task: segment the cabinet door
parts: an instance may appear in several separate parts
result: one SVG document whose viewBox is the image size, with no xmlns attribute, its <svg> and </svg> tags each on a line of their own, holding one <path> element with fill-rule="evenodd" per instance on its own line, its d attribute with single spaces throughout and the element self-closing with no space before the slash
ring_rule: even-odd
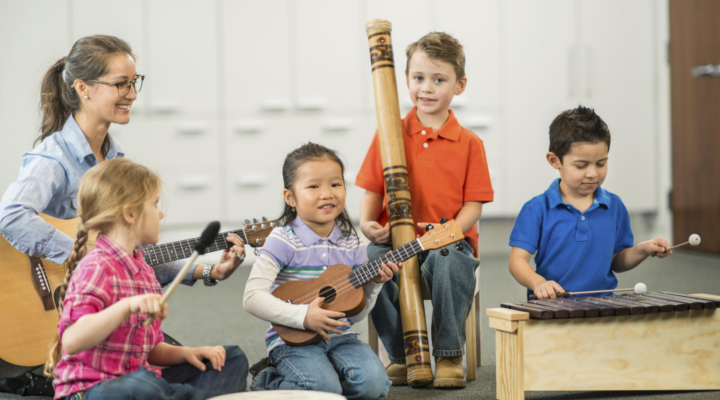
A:
<svg viewBox="0 0 720 400">
<path fill-rule="evenodd" d="M 477 0 L 469 2 L 465 0 L 445 0 L 437 3 L 435 16 L 437 23 L 433 30 L 447 32 L 460 41 L 463 46 L 466 58 L 465 72 L 468 79 L 468 84 L 464 93 L 460 96 L 455 96 L 451 109 L 487 107 L 498 107 L 500 102 L 500 55 L 501 5 L 499 0 Z"/>
<path fill-rule="evenodd" d="M 292 105 L 291 59 L 290 41 L 292 36 L 290 6 L 288 1 L 234 1 L 226 0 L 222 2 L 223 28 L 224 33 L 223 42 L 224 74 L 222 81 L 227 112 L 231 114 L 243 111 L 280 111 L 289 109 Z"/>
<path fill-rule="evenodd" d="M 296 107 L 302 110 L 322 110 L 339 111 L 358 110 L 362 104 L 360 82 L 361 72 L 369 71 L 369 67 L 362 68 L 369 63 L 361 62 L 369 59 L 364 24 L 359 14 L 360 3 L 325 0 L 306 0 L 293 3 L 294 9 L 294 80 Z"/>
<path fill-rule="evenodd" d="M 147 24 L 146 13 L 143 6 L 144 2 L 140 0 L 130 0 L 122 2 L 122 7 L 117 3 L 92 0 L 72 0 L 70 8 L 72 13 L 71 26 L 71 45 L 78 39 L 82 37 L 99 34 L 111 35 L 122 39 L 130 44 L 137 59 L 137 73 L 146 74 L 148 63 L 143 26 Z M 144 111 L 147 100 L 145 91 L 153 80 L 146 81 L 146 85 L 133 104 L 133 111 Z"/>
<path fill-rule="evenodd" d="M 627 1 L 617 0 L 584 0 L 581 4 L 582 16 L 582 95 L 586 99 L 585 103 L 594 108 L 607 124 L 612 134 L 607 176 L 604 187 L 620 196 L 630 211 L 641 212 L 655 211 L 657 207 L 657 171 L 656 158 L 658 131 L 656 111 L 656 82 L 658 78 L 657 68 L 654 62 L 654 3 L 650 0 Z"/>
<path fill-rule="evenodd" d="M 69 53 L 71 43 L 68 33 L 68 7 L 66 2 L 49 2 L 38 8 L 33 2 L 12 2 L 0 2 L 0 130 L 2 137 L 0 144 L 0 193 L 4 192 L 9 184 L 16 180 L 22 154 L 32 149 L 34 140 L 39 134 L 39 119 L 38 106 L 40 99 L 39 88 L 45 73 L 56 61 Z"/>
<path fill-rule="evenodd" d="M 367 22 L 374 19 L 384 19 L 393 23 L 391 32 L 399 100 L 403 116 L 412 108 L 413 104 L 409 96 L 405 72 L 407 64 L 406 47 L 431 31 L 432 2 L 428 0 L 400 0 L 396 1 L 368 0 L 367 5 L 367 17 L 362 26 Z M 367 39 L 365 34 L 365 45 L 366 53 L 364 58 L 367 74 L 371 77 Z M 371 90 L 370 104 L 374 111 L 374 96 Z M 372 91 L 372 83 L 370 79 L 369 84 Z"/>
<path fill-rule="evenodd" d="M 153 0 L 145 2 L 147 10 L 147 23 L 144 27 L 147 34 L 146 39 L 148 48 L 147 89 L 151 111 L 163 113 L 180 113 L 187 115 L 212 117 L 217 115 L 218 101 L 217 56 L 217 26 L 215 2 L 199 0 Z"/>
<path fill-rule="evenodd" d="M 205 224 L 210 221 L 224 219 L 221 206 L 220 186 L 221 178 L 217 168 L 189 166 L 187 167 L 159 168 L 159 172 L 163 181 L 162 208 L 165 214 L 165 225 Z"/>
<path fill-rule="evenodd" d="M 505 83 L 507 88 L 507 96 L 508 176 L 509 208 L 515 214 L 519 212 L 523 204 L 535 196 L 543 193 L 558 174 L 548 164 L 545 158 L 549 145 L 548 128 L 554 117 L 562 111 L 575 106 L 578 92 L 576 70 L 577 55 L 574 2 L 566 0 L 534 2 L 512 0 L 504 2 L 506 23 L 505 31 L 506 65 Z"/>
</svg>

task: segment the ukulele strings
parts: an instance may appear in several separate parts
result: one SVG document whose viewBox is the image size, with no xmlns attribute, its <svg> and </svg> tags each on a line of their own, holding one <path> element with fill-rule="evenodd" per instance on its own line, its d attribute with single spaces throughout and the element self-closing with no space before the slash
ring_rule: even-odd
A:
<svg viewBox="0 0 720 400">
<path fill-rule="evenodd" d="M 425 249 L 425 245 L 452 235 L 452 231 L 443 235 L 422 237 L 418 239 L 424 250 Z M 310 293 L 292 302 L 292 304 L 301 305 L 309 304 L 320 296 L 315 293 Z M 343 283 L 343 285 L 338 287 L 335 294 L 335 298 L 351 290 L 355 289 L 355 287 L 348 279 L 347 283 Z M 343 277 L 333 282 L 328 283 L 326 286 L 330 287 L 343 281 L 346 277 Z M 381 259 L 379 258 L 375 260 Z"/>
</svg>

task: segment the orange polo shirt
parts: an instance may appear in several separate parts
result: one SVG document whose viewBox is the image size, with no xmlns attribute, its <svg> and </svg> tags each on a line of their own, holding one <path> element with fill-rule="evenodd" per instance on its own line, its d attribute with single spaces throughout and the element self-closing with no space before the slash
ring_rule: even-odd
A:
<svg viewBox="0 0 720 400">
<path fill-rule="evenodd" d="M 441 218 L 454 219 L 466 201 L 492 202 L 494 193 L 490 179 L 483 142 L 476 134 L 460 125 L 454 115 L 453 111 L 449 109 L 449 118 L 443 127 L 437 131 L 420 123 L 414 107 L 402 121 L 402 126 L 412 205 L 413 218 L 416 223 L 423 222 L 438 223 Z M 388 210 L 378 133 L 376 132 L 355 182 L 357 186 L 384 196 L 384 204 L 377 222 L 383 225 L 389 221 Z M 477 254 L 478 244 L 478 232 L 475 224 L 464 235 Z M 425 231 L 415 225 L 416 233 L 423 235 Z"/>
</svg>

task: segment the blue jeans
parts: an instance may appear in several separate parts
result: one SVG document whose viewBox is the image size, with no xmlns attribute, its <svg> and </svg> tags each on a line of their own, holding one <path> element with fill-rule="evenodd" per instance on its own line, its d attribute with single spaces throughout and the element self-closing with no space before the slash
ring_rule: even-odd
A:
<svg viewBox="0 0 720 400">
<path fill-rule="evenodd" d="M 418 255 L 421 272 L 431 297 L 433 307 L 431 336 L 433 355 L 446 357 L 464 355 L 465 336 L 465 324 L 473 302 L 475 287 L 475 270 L 479 265 L 479 260 L 474 257 L 472 247 L 465 241 L 460 241 L 464 246 L 464 250 L 458 251 L 453 244 L 446 247 L 449 252 L 448 256 L 442 256 L 439 250 L 426 251 Z M 397 273 L 391 281 L 385 283 L 370 314 L 375 328 L 388 353 L 391 362 L 405 364 L 405 350 L 399 300 L 399 277 Z M 370 244 L 367 248 L 369 260 L 374 260 L 392 250 L 391 244 L 381 245 Z"/>
<path fill-rule="evenodd" d="M 251 385 L 251 390 L 306 390 L 321 391 L 341 394 L 349 399 L 374 399 L 385 397 L 391 384 L 383 365 L 368 345 L 361 342 L 355 333 L 331 338 L 330 342 L 324 339 L 319 344 L 300 347 L 282 345 L 270 351 L 270 358 L 274 366 L 267 367 L 257 374 Z"/>
<path fill-rule="evenodd" d="M 142 400 L 189 399 L 205 399 L 231 393 L 241 392 L 245 390 L 248 367 L 247 357 L 238 346 L 225 346 L 226 352 L 226 360 L 221 372 L 214 370 L 210 362 L 205 361 L 206 371 L 200 371 L 195 366 L 188 364 L 177 365 L 162 370 L 162 380 L 155 373 L 142 367 L 137 371 L 98 384 L 85 391 L 82 400 L 111 400 L 134 399 Z M 72 394 L 68 399 L 74 399 Z"/>
</svg>

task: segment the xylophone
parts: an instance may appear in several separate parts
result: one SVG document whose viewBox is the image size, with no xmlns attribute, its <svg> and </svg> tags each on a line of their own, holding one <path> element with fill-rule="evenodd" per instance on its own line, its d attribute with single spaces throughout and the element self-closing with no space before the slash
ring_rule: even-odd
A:
<svg viewBox="0 0 720 400">
<path fill-rule="evenodd" d="M 603 390 L 720 390 L 720 311 L 716 311 L 720 303 L 720 296 L 702 294 L 690 295 L 668 292 L 593 297 L 567 298 L 502 304 L 500 308 L 487 309 L 490 327 L 496 330 L 497 399 L 524 399 L 524 391 Z"/>
</svg>

